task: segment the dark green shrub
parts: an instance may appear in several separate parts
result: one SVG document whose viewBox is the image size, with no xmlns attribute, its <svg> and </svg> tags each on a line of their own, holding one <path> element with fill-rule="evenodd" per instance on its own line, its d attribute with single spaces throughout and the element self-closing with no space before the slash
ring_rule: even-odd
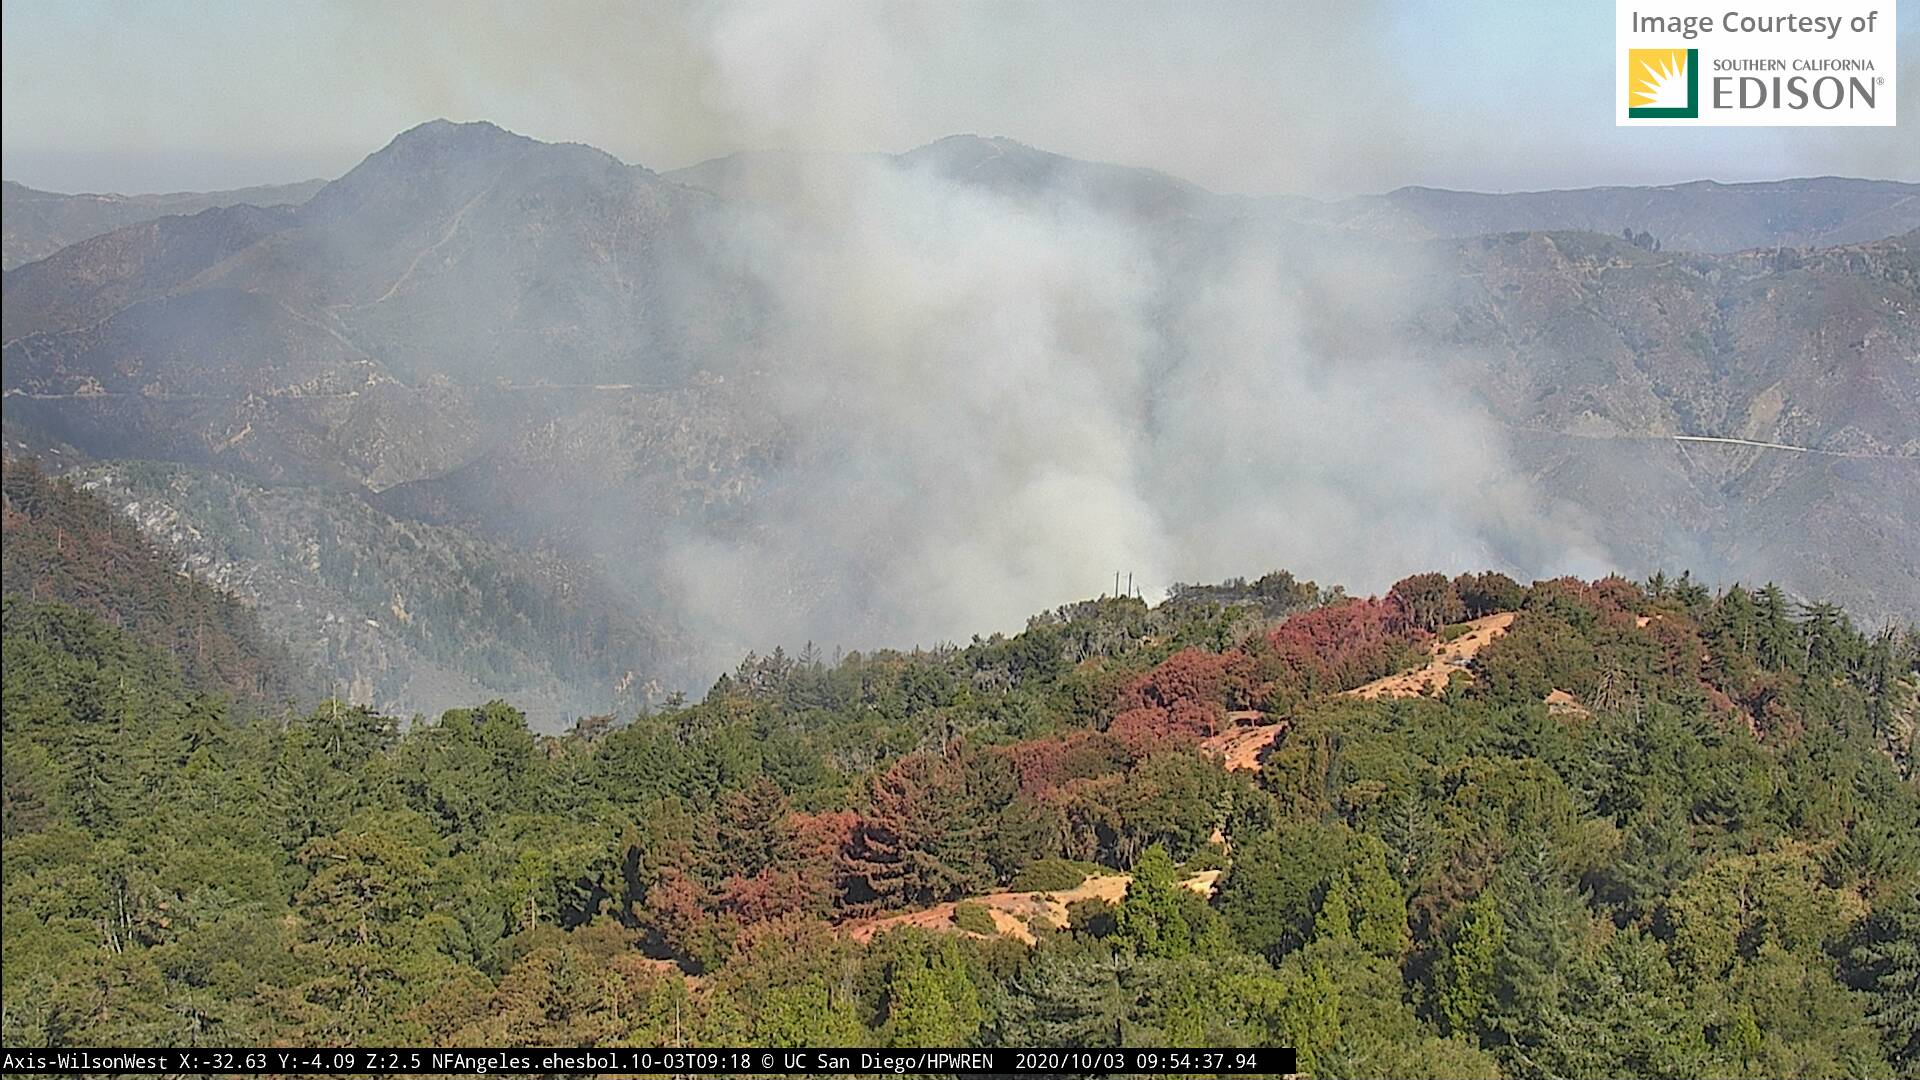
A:
<svg viewBox="0 0 1920 1080">
<path fill-rule="evenodd" d="M 953 917 L 955 923 L 961 930 L 984 935 L 992 935 L 997 933 L 997 927 L 991 914 L 985 905 L 976 901 L 963 901 L 956 905 Z"/>
<path fill-rule="evenodd" d="M 1054 857 L 1049 857 L 1031 863 L 1016 874 L 1010 887 L 1012 891 L 1052 892 L 1075 888 L 1099 868 L 1094 864 Z"/>
</svg>

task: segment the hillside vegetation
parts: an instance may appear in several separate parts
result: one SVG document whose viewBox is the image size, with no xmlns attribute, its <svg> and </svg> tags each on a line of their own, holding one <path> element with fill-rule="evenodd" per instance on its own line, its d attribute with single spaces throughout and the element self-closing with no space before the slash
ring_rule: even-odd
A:
<svg viewBox="0 0 1920 1080">
<path fill-rule="evenodd" d="M 328 675 L 337 696 L 388 711 L 441 710 L 464 702 L 509 696 L 544 729 L 557 730 L 573 717 L 632 707 L 660 693 L 643 665 L 673 656 L 674 644 L 638 605 L 626 604 L 607 575 L 587 562 L 517 549 L 464 528 L 393 517 L 352 492 L 258 484 L 239 477 L 148 463 L 116 463 L 77 469 L 75 480 L 215 585 L 253 604 L 268 629 L 287 641 L 305 664 Z"/>
<path fill-rule="evenodd" d="M 123 628 L 167 657 L 197 691 L 231 696 L 250 707 L 282 706 L 306 690 L 308 677 L 280 642 L 262 631 L 251 612 L 225 594 L 189 574 L 153 546 L 134 523 L 66 481 L 47 477 L 32 460 L 0 462 L 0 535 L 0 590 L 9 596 L 78 608 Z"/>
<path fill-rule="evenodd" d="M 4 1039 L 10 1045 L 602 1045 L 686 1040 L 704 1045 L 1294 1045 L 1313 1076 L 1915 1075 L 1920 1069 L 1920 789 L 1913 778 L 1920 637 L 1858 630 L 1836 608 L 1791 606 L 1774 588 L 1711 594 L 1685 579 L 1535 582 L 1426 574 L 1365 600 L 1280 575 L 1159 606 L 1108 597 L 1036 616 L 1024 632 L 934 651 L 750 656 L 697 703 L 541 738 L 503 701 L 452 711 L 403 735 L 390 717 L 330 702 L 289 723 L 249 722 L 189 689 L 172 661 L 89 612 L 10 595 L 5 606 Z M 1077 890 L 1091 869 L 1126 871 L 1131 880 L 1010 933 L 994 933 L 1012 903 L 959 903 L 933 925 L 852 932 L 886 916 L 1011 890 Z M 1343 692 L 1424 662 L 1461 621 L 1506 612 L 1513 621 L 1435 694 L 1365 699 Z M 1198 748 L 1232 722 L 1287 723 L 1258 771 L 1230 773 Z M 1262 599 L 1291 596 L 1290 615 L 1267 615 Z M 1212 897 L 1181 882 L 1216 872 Z"/>
</svg>

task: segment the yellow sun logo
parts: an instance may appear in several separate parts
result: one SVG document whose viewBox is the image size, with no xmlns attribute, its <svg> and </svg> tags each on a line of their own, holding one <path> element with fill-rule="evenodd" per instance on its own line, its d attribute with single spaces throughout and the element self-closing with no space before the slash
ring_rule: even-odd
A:
<svg viewBox="0 0 1920 1080">
<path fill-rule="evenodd" d="M 1633 118 L 1678 117 L 1697 117 L 1697 49 L 1644 49 L 1628 49 L 1628 115 Z"/>
</svg>

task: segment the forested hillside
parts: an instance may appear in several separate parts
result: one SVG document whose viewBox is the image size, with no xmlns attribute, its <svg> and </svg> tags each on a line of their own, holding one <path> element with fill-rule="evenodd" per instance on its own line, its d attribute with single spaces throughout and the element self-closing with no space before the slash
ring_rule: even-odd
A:
<svg viewBox="0 0 1920 1080">
<path fill-rule="evenodd" d="M 180 569 L 153 547 L 135 524 L 66 481 L 47 477 L 33 459 L 0 461 L 0 529 L 6 542 L 0 549 L 0 588 L 7 596 L 71 606 L 107 620 L 166 655 L 198 692 L 229 695 L 253 707 L 284 705 L 306 688 L 306 677 L 281 643 L 261 631 L 252 613 L 226 595 Z"/>
<path fill-rule="evenodd" d="M 456 710 L 402 735 L 393 719 L 331 702 L 290 723 L 247 721 L 187 687 L 174 664 L 88 612 L 10 595 L 5 606 L 4 1040 L 10 1045 L 310 1044 L 1295 1045 L 1312 1076 L 1920 1075 L 1920 790 L 1914 779 L 1920 636 L 1860 630 L 1832 607 L 1795 607 L 1775 589 L 1710 594 L 1687 579 L 1514 582 L 1497 574 L 1409 577 L 1384 598 L 1358 599 L 1282 575 L 1181 593 L 1176 603 L 1100 598 L 1034 617 L 1024 633 L 928 652 L 749 657 L 697 703 L 536 737 L 509 703 Z M 1010 888 L 1054 894 L 1119 870 L 1129 881 L 1069 906 L 1064 928 L 1035 919 L 1014 935 L 977 902 L 877 933 L 873 919 Z M 1446 655 L 1462 659 L 1434 697 L 1363 697 L 1347 692 Z M 1217 737 L 1251 731 L 1273 742 L 1248 768 L 1223 768 Z M 1477 652 L 1446 652 L 1473 619 Z"/>
</svg>

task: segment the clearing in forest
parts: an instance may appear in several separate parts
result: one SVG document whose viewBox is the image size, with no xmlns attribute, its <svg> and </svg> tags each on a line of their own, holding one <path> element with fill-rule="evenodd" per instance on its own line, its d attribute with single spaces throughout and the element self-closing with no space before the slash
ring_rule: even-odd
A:
<svg viewBox="0 0 1920 1080">
<path fill-rule="evenodd" d="M 1353 696 L 1369 700 L 1385 697 L 1424 696 L 1443 692 L 1454 671 L 1461 671 L 1485 646 L 1505 634 L 1515 617 L 1515 612 L 1499 612 L 1464 623 L 1466 631 L 1448 642 L 1437 639 L 1430 647 L 1430 659 L 1423 667 L 1374 680 L 1347 692 Z"/>
<path fill-rule="evenodd" d="M 1408 697 L 1442 693 L 1454 671 L 1462 671 L 1481 649 L 1505 633 L 1515 618 L 1515 612 L 1500 612 L 1462 623 L 1465 631 L 1447 642 L 1437 639 L 1430 645 L 1428 662 L 1417 668 L 1376 679 L 1345 693 L 1368 700 L 1384 697 Z M 1267 724 L 1249 723 L 1265 716 L 1257 711 L 1228 713 L 1228 729 L 1201 742 L 1202 750 L 1220 759 L 1228 771 L 1258 771 L 1288 725 L 1283 721 Z"/>
<path fill-rule="evenodd" d="M 1035 927 L 1058 929 L 1068 926 L 1068 906 L 1081 900 L 1096 900 L 1115 905 L 1125 896 L 1132 876 L 1124 874 L 1090 876 L 1078 886 L 1064 890 L 996 893 L 942 904 L 922 910 L 845 924 L 842 929 L 853 939 L 863 943 L 888 930 L 912 926 L 934 931 L 964 933 L 953 919 L 958 903 L 978 903 L 987 909 L 999 934 L 1031 945 L 1036 942 Z M 1181 884 L 1201 895 L 1211 897 L 1222 871 L 1209 869 L 1189 877 Z"/>
<path fill-rule="evenodd" d="M 1202 751 L 1219 758 L 1228 771 L 1257 771 L 1287 725 L 1284 721 L 1270 724 L 1250 724 L 1246 722 L 1263 718 L 1264 714 L 1257 711 L 1237 711 L 1228 714 L 1228 729 L 1201 742 Z"/>
</svg>

